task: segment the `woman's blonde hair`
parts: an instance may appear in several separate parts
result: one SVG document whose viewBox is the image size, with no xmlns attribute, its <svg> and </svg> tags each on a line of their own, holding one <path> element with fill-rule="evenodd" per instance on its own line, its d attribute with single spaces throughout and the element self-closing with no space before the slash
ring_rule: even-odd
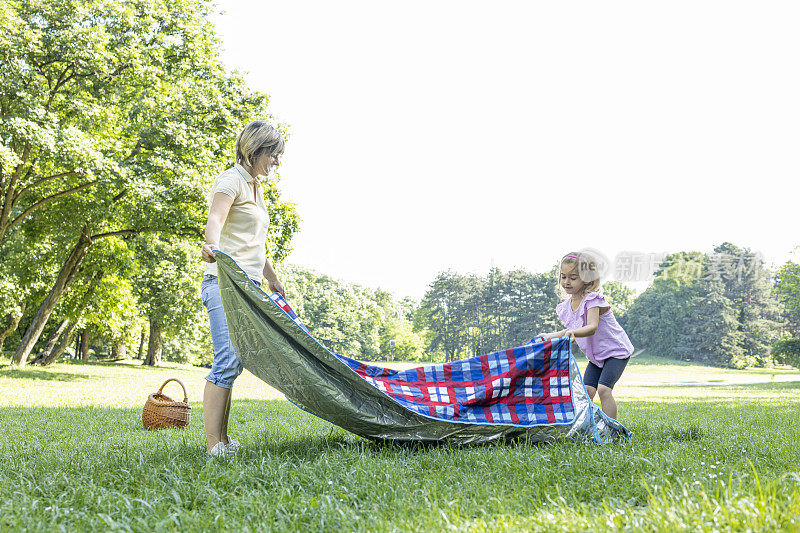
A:
<svg viewBox="0 0 800 533">
<path fill-rule="evenodd" d="M 266 121 L 260 120 L 255 120 L 246 125 L 238 137 L 236 143 L 236 163 L 245 164 L 251 167 L 262 155 L 267 154 L 273 157 L 278 157 L 284 152 L 284 142 L 283 138 L 278 130 Z"/>
<path fill-rule="evenodd" d="M 563 256 L 559 264 L 559 271 L 557 277 L 558 292 L 563 296 L 567 296 L 560 284 L 560 273 L 565 270 L 568 274 L 576 270 L 579 277 L 584 284 L 584 294 L 590 292 L 599 291 L 601 282 L 597 258 L 590 252 L 585 250 L 578 252 L 571 252 Z"/>
</svg>

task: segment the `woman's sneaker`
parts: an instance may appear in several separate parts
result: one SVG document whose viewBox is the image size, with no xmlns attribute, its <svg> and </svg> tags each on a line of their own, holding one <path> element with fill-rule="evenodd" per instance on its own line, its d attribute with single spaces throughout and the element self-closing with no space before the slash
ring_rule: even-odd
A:
<svg viewBox="0 0 800 533">
<path fill-rule="evenodd" d="M 222 442 L 218 442 L 208 453 L 209 456 L 217 458 L 229 458 L 233 453 L 228 447 L 227 445 Z"/>
</svg>

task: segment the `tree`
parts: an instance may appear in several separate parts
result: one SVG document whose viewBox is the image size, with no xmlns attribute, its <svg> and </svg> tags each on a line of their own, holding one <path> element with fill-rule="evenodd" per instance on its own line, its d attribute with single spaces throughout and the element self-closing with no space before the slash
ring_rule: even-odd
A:
<svg viewBox="0 0 800 533">
<path fill-rule="evenodd" d="M 775 277 L 775 284 L 774 288 L 775 294 L 780 304 L 780 310 L 783 317 L 786 322 L 789 332 L 795 338 L 800 337 L 800 264 L 793 261 L 788 261 L 777 270 Z"/>
<path fill-rule="evenodd" d="M 91 247 L 100 241 L 152 232 L 200 236 L 205 213 L 205 190 L 226 164 L 237 132 L 250 118 L 266 116 L 266 96 L 249 91 L 238 75 L 227 75 L 218 56 L 218 44 L 207 16 L 209 3 L 180 0 L 176 2 L 138 0 L 124 3 L 95 2 L 88 4 L 71 0 L 35 1 L 14 4 L 5 16 L 14 20 L 10 35 L 1 42 L 0 65 L 5 81 L 0 98 L 4 118 L 0 125 L 2 144 L 0 151 L 0 240 L 10 231 L 31 221 L 34 213 L 50 225 L 47 233 L 68 236 L 73 244 L 46 298 L 42 301 L 14 356 L 13 363 L 23 365 L 57 304 L 75 279 Z"/>
<path fill-rule="evenodd" d="M 381 337 L 380 349 L 383 355 L 387 357 L 392 353 L 395 360 L 416 361 L 422 361 L 425 355 L 425 346 L 423 338 L 418 334 L 413 331 L 413 327 L 411 322 L 404 318 L 393 318 L 387 320 L 382 330 Z M 395 340 L 395 346 L 393 350 L 390 345 L 391 340 Z"/>
<path fill-rule="evenodd" d="M 737 368 L 743 368 L 751 364 L 742 346 L 743 334 L 740 330 L 737 318 L 737 311 L 731 301 L 724 294 L 724 286 L 719 280 L 706 279 L 702 281 L 700 293 L 693 305 L 690 320 L 686 320 L 684 329 L 679 335 L 680 342 L 678 347 L 688 359 L 705 361 L 709 363 Z"/>
<path fill-rule="evenodd" d="M 83 15 L 74 2 L 56 1 L 7 3 L 3 5 L 3 38 L 0 42 L 0 72 L 4 81 L 0 90 L 0 106 L 3 118 L 0 127 L 0 243 L 8 231 L 58 199 L 89 189 L 98 183 L 96 175 L 115 171 L 114 162 L 102 151 L 106 121 L 115 121 L 115 114 L 95 107 L 109 92 L 113 92 L 124 72 L 132 70 L 133 55 L 114 53 L 121 37 L 114 30 L 120 13 L 109 12 L 97 13 L 103 22 L 92 21 L 93 12 Z M 133 45 L 129 51 L 135 54 L 146 51 Z"/>
<path fill-rule="evenodd" d="M 797 368 L 800 368 L 800 339 L 796 338 L 783 338 L 776 342 L 772 349 L 773 358 L 780 364 L 788 364 Z"/>
<path fill-rule="evenodd" d="M 79 297 L 79 301 L 53 331 L 44 348 L 30 364 L 40 366 L 47 366 L 55 362 L 71 343 L 74 332 L 80 323 L 81 316 L 91 301 L 104 276 L 103 271 L 96 271 L 88 284 L 86 288 Z M 103 317 L 107 319 L 110 309 L 106 309 Z"/>
<path fill-rule="evenodd" d="M 635 292 L 630 288 L 618 281 L 607 281 L 603 283 L 603 294 L 605 298 L 611 306 L 615 316 L 624 327 L 627 313 L 632 304 L 635 299 Z"/>
<path fill-rule="evenodd" d="M 501 287 L 504 308 L 501 313 L 504 318 L 503 333 L 498 346 L 493 347 L 495 350 L 523 344 L 529 341 L 535 334 L 561 328 L 561 324 L 555 312 L 555 308 L 559 302 L 560 298 L 557 292 L 557 285 L 554 273 L 545 273 L 533 274 L 523 270 L 510 271 L 506 276 L 505 282 Z"/>
<path fill-rule="evenodd" d="M 464 276 L 451 271 L 440 273 L 431 285 L 420 304 L 420 311 L 415 320 L 415 330 L 427 332 L 429 350 L 434 351 L 441 349 L 447 360 L 490 352 L 527 343 L 537 333 L 551 330 L 559 326 L 555 308 L 559 300 L 553 274 L 532 274 L 523 270 L 515 270 L 505 274 L 498 269 L 492 269 L 485 278 L 472 275 Z"/>
<path fill-rule="evenodd" d="M 694 318 L 694 303 L 699 294 L 699 286 L 697 280 L 680 280 L 672 278 L 655 277 L 652 285 L 636 298 L 629 309 L 626 318 L 626 330 L 634 346 L 648 349 L 656 355 L 681 359 L 692 358 L 685 350 L 687 329 Z"/>
<path fill-rule="evenodd" d="M 0 243 L 0 349 L 4 342 L 8 344 L 19 340 L 17 328 L 21 323 L 23 327 L 29 323 L 41 299 L 46 295 L 51 279 L 59 267 L 55 254 L 61 243 L 56 239 L 46 237 L 32 242 L 24 232 L 18 231 Z"/>
<path fill-rule="evenodd" d="M 716 247 L 708 259 L 707 277 L 721 281 L 724 287 L 724 294 L 731 302 L 736 314 L 742 336 L 741 345 L 745 355 L 752 363 L 763 366 L 769 362 L 771 345 L 777 340 L 779 324 L 778 302 L 772 289 L 769 273 L 765 268 L 761 256 L 746 248 L 741 248 L 727 242 Z"/>
<path fill-rule="evenodd" d="M 458 354 L 463 350 L 463 332 L 467 319 L 464 309 L 464 304 L 466 289 L 466 283 L 463 277 L 452 271 L 446 271 L 439 274 L 430 285 L 420 304 L 420 311 L 425 322 L 432 335 L 429 349 L 434 350 L 440 348 L 444 351 L 446 361 L 456 360 Z"/>
<path fill-rule="evenodd" d="M 164 332 L 175 332 L 187 327 L 191 322 L 203 319 L 203 308 L 199 296 L 204 263 L 198 260 L 197 248 L 191 241 L 169 236 L 151 236 L 139 236 L 131 243 L 134 250 L 137 264 L 136 272 L 132 278 L 134 291 L 138 299 L 140 309 L 149 322 L 149 339 L 147 352 L 143 364 L 157 367 L 161 360 Z"/>
<path fill-rule="evenodd" d="M 742 249 L 730 243 L 723 243 L 706 255 L 696 252 L 680 252 L 667 256 L 657 271 L 653 284 L 632 303 L 627 316 L 626 326 L 634 344 L 649 348 L 662 355 L 691 360 L 700 360 L 738 368 L 755 364 L 764 365 L 769 362 L 769 348 L 775 340 L 779 326 L 777 302 L 772 292 L 768 274 L 760 257 L 746 248 Z"/>
<path fill-rule="evenodd" d="M 407 316 L 414 313 L 413 302 L 406 300 L 398 302 L 387 292 L 380 289 L 370 289 L 340 281 L 313 271 L 286 265 L 279 265 L 278 271 L 285 286 L 288 302 L 318 340 L 332 351 L 350 357 L 369 360 L 389 357 L 389 340 L 394 339 L 399 342 L 394 355 L 405 357 L 421 357 L 419 350 L 420 337 L 414 330 Z"/>
</svg>

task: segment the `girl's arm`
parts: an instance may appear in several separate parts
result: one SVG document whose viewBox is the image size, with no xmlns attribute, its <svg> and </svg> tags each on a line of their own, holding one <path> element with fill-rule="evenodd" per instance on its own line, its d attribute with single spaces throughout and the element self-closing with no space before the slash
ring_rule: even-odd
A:
<svg viewBox="0 0 800 533">
<path fill-rule="evenodd" d="M 206 243 L 202 248 L 202 257 L 204 261 L 211 263 L 216 261 L 213 249 L 218 248 L 221 230 L 232 206 L 234 198 L 224 193 L 219 192 L 214 195 L 205 228 L 205 237 Z"/>
<path fill-rule="evenodd" d="M 546 340 L 549 340 L 554 338 L 558 338 L 564 336 L 566 336 L 569 330 L 565 329 L 557 331 L 556 332 L 544 333 L 537 335 L 542 337 Z"/>
<path fill-rule="evenodd" d="M 599 325 L 600 307 L 593 307 L 587 310 L 587 318 L 586 316 L 587 325 L 573 330 L 565 329 L 550 333 L 540 334 L 545 340 L 567 336 L 571 338 L 578 337 L 587 337 L 593 335 L 596 331 Z"/>
<path fill-rule="evenodd" d="M 599 323 L 600 307 L 591 307 L 586 312 L 586 326 L 572 330 L 568 330 L 568 334 L 575 337 L 587 337 L 593 335 L 597 330 Z"/>
</svg>

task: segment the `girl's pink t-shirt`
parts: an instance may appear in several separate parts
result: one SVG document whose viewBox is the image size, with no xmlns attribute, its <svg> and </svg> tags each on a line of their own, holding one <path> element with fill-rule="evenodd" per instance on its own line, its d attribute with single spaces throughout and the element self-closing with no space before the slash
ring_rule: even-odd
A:
<svg viewBox="0 0 800 533">
<path fill-rule="evenodd" d="M 600 315 L 598 327 L 594 335 L 587 337 L 578 337 L 574 339 L 590 361 L 599 367 L 603 367 L 604 361 L 609 358 L 627 358 L 635 351 L 627 335 L 617 321 L 605 299 L 597 292 L 591 292 L 586 294 L 576 310 L 571 309 L 571 297 L 557 305 L 556 310 L 558 316 L 568 329 L 577 329 L 586 325 L 586 318 L 587 310 L 592 307 L 609 308 L 606 313 Z"/>
</svg>

